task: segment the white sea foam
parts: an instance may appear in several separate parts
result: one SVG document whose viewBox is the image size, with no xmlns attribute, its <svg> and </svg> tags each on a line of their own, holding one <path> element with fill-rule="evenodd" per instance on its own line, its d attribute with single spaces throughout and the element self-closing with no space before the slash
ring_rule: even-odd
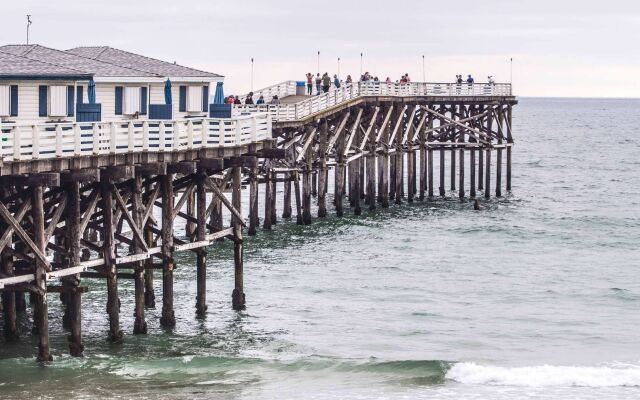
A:
<svg viewBox="0 0 640 400">
<path fill-rule="evenodd" d="M 620 365 L 585 367 L 581 366 L 554 366 L 548 365 L 524 367 L 508 367 L 488 366 L 464 362 L 454 364 L 446 374 L 446 378 L 460 383 L 493 385 L 533 387 L 564 386 L 595 387 L 640 386 L 640 365 Z"/>
</svg>

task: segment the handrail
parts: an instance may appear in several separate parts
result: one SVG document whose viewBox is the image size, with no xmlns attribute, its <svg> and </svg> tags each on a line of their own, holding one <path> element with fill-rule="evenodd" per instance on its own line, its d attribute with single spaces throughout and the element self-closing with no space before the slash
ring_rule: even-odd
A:
<svg viewBox="0 0 640 400">
<path fill-rule="evenodd" d="M 255 112 L 250 115 L 236 116 L 232 118 L 197 118 L 177 120 L 137 120 L 110 122 L 73 122 L 25 124 L 4 122 L 0 124 L 0 154 L 2 163 L 101 155 L 143 152 L 165 152 L 207 148 L 216 148 L 240 146 L 265 140 L 271 138 L 271 118 L 269 114 Z"/>
<path fill-rule="evenodd" d="M 476 97 L 491 96 L 512 96 L 511 84 L 503 83 L 424 83 L 420 82 L 402 83 L 393 83 L 366 81 L 341 86 L 340 88 L 332 88 L 328 92 L 315 96 L 310 97 L 297 103 L 273 105 L 233 105 L 234 115 L 247 115 L 257 112 L 264 112 L 269 113 L 274 121 L 295 121 L 337 105 L 360 97 L 373 96 L 407 97 L 426 96 L 472 96 Z"/>
</svg>

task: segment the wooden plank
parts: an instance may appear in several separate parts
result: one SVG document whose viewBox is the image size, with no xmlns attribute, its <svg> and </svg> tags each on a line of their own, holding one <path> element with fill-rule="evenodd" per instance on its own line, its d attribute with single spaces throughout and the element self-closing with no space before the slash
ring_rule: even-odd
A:
<svg viewBox="0 0 640 400">
<path fill-rule="evenodd" d="M 388 146 L 392 146 L 393 144 L 397 133 L 403 120 L 403 116 L 408 106 L 406 104 L 402 109 L 397 115 L 398 115 L 398 119 L 394 128 L 389 138 Z"/>
<path fill-rule="evenodd" d="M 388 110 L 386 115 L 381 126 L 380 125 L 379 130 L 377 135 L 375 139 L 375 143 L 379 143 L 382 135 L 385 130 L 388 123 L 390 119 L 394 106 L 392 105 L 391 105 Z"/>
<path fill-rule="evenodd" d="M 363 113 L 363 109 L 361 108 L 360 108 L 357 115 L 351 130 L 351 132 L 343 153 L 343 156 L 347 156 L 352 144 L 354 139 L 357 134 L 357 129 L 360 125 L 360 121 Z"/>
<path fill-rule="evenodd" d="M 207 185 L 229 210 L 238 220 L 242 226 L 247 226 L 243 219 L 242 215 L 233 206 L 222 192 L 212 180 L 209 176 L 206 179 Z"/>
<path fill-rule="evenodd" d="M 343 118 L 337 128 L 334 134 L 331 138 L 327 147 L 325 154 L 330 154 L 332 149 L 336 142 L 343 132 L 347 122 L 350 115 L 350 113 L 349 112 L 345 112 L 345 114 Z"/>
<path fill-rule="evenodd" d="M 375 107 L 374 113 L 372 117 L 369 125 L 367 129 L 364 133 L 359 149 L 362 151 L 364 148 L 366 144 L 370 134 L 372 130 L 375 125 L 376 119 L 379 112 L 379 107 Z"/>
<path fill-rule="evenodd" d="M 67 195 L 64 191 L 55 211 L 45 231 L 45 243 L 48 243 L 50 240 L 54 230 L 56 227 L 65 209 L 67 202 Z"/>
</svg>

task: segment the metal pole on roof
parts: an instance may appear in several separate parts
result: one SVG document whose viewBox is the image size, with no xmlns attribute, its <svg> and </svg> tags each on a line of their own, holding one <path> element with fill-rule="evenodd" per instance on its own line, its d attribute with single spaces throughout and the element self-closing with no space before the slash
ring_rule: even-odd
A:
<svg viewBox="0 0 640 400">
<path fill-rule="evenodd" d="M 31 15 L 29 13 L 27 16 L 26 14 L 27 19 L 26 38 L 26 43 L 28 46 L 29 42 L 29 30 L 30 26 L 32 23 L 31 18 L 30 20 Z"/>
</svg>

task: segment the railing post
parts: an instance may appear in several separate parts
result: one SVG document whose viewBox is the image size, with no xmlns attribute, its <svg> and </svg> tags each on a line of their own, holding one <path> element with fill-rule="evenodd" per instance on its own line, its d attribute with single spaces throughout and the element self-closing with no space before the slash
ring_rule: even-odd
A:
<svg viewBox="0 0 640 400">
<path fill-rule="evenodd" d="M 174 120 L 173 122 L 172 120 L 173 132 L 173 138 L 172 147 L 174 150 L 178 150 L 180 146 L 181 125 L 181 123 L 176 120 Z"/>
<path fill-rule="evenodd" d="M 143 144 L 142 142 L 143 151 L 148 151 L 149 149 L 149 122 L 145 120 L 143 123 Z"/>
<path fill-rule="evenodd" d="M 38 130 L 36 125 L 32 125 L 32 158 L 34 159 L 38 159 L 40 151 L 39 138 Z"/>
<path fill-rule="evenodd" d="M 257 119 L 255 115 L 253 117 L 252 115 L 251 138 L 251 143 L 256 143 L 257 141 Z"/>
<path fill-rule="evenodd" d="M 159 147 L 158 151 L 162 153 L 165 149 L 166 143 L 166 137 L 165 126 L 164 121 L 160 121 L 158 129 L 159 129 Z"/>
<path fill-rule="evenodd" d="M 241 121 L 243 120 L 238 120 L 236 121 L 235 132 L 235 141 L 236 146 L 239 146 L 241 143 L 241 136 L 242 132 Z"/>
<path fill-rule="evenodd" d="M 210 120 L 207 118 L 203 118 L 202 122 L 201 141 L 201 148 L 206 148 L 208 143 L 208 136 Z"/>
<path fill-rule="evenodd" d="M 56 157 L 62 157 L 62 128 L 60 124 L 56 124 L 55 137 L 55 153 Z"/>
<path fill-rule="evenodd" d="M 225 144 L 225 132 L 226 126 L 225 119 L 219 119 L 219 146 L 224 148 Z M 233 119 L 235 120 L 230 120 L 233 124 L 237 120 Z"/>
<path fill-rule="evenodd" d="M 134 148 L 134 126 L 132 121 L 129 121 L 128 126 L 128 152 L 133 152 Z"/>
<path fill-rule="evenodd" d="M 98 155 L 100 150 L 99 143 L 100 143 L 100 139 L 99 134 L 100 136 L 100 131 L 98 123 L 94 122 L 92 125 L 92 135 L 93 153 L 94 155 Z"/>
<path fill-rule="evenodd" d="M 111 154 L 115 154 L 117 149 L 116 142 L 117 132 L 116 123 L 111 121 L 110 126 L 110 152 Z"/>
<path fill-rule="evenodd" d="M 82 151 L 81 146 L 81 129 L 79 124 L 75 123 L 73 126 L 74 132 L 74 155 L 78 156 L 81 155 Z"/>
<path fill-rule="evenodd" d="M 19 130 L 17 126 L 12 127 L 13 149 L 13 158 L 16 162 L 17 161 L 21 160 L 21 143 Z"/>
<path fill-rule="evenodd" d="M 189 150 L 193 148 L 193 123 L 190 119 L 187 123 L 187 149 L 189 149 Z"/>
</svg>

